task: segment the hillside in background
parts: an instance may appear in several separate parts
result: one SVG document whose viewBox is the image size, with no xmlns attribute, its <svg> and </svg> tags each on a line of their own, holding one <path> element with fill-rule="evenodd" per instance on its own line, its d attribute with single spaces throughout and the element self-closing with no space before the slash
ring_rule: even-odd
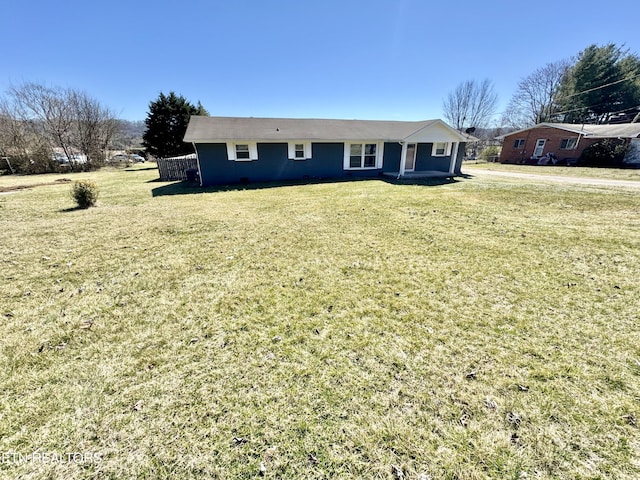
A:
<svg viewBox="0 0 640 480">
<path fill-rule="evenodd" d="M 119 120 L 120 124 L 120 130 L 113 142 L 113 149 L 118 150 L 118 149 L 123 150 L 133 148 L 142 148 L 142 136 L 146 128 L 144 121 L 139 121 Z"/>
</svg>

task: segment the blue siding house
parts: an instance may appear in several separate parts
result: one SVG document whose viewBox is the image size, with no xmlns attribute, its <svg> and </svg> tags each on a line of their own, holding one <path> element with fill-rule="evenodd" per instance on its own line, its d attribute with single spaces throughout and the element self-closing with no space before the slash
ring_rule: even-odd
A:
<svg viewBox="0 0 640 480">
<path fill-rule="evenodd" d="M 384 175 L 396 177 L 449 177 L 460 174 L 464 144 L 472 138 L 457 131 L 440 120 L 432 120 L 413 122 L 390 121 L 311 119 L 223 117 L 192 116 L 183 141 L 193 143 L 197 156 L 200 182 L 202 186 L 237 183 L 305 179 L 357 178 Z"/>
</svg>

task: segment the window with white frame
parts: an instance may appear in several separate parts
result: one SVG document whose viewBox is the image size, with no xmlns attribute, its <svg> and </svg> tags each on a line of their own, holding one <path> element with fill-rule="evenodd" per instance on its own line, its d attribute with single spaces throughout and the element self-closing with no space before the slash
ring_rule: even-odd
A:
<svg viewBox="0 0 640 480">
<path fill-rule="evenodd" d="M 433 151 L 432 156 L 445 156 L 450 155 L 450 152 L 451 144 L 447 142 L 437 142 L 433 144 Z"/>
<path fill-rule="evenodd" d="M 227 151 L 228 159 L 234 161 L 252 161 L 258 159 L 257 146 L 257 142 L 235 142 L 233 143 L 227 143 Z"/>
<path fill-rule="evenodd" d="M 514 145 L 513 147 L 514 149 L 518 149 L 524 147 L 525 143 L 525 139 L 517 139 L 514 141 Z"/>
<path fill-rule="evenodd" d="M 577 137 L 572 137 L 574 138 L 561 139 L 560 149 L 566 149 L 571 150 L 576 148 L 577 144 Z"/>
<path fill-rule="evenodd" d="M 305 160 L 311 158 L 311 142 L 290 142 L 288 145 L 288 158 L 294 160 Z"/>
<path fill-rule="evenodd" d="M 382 146 L 378 143 L 361 143 L 345 143 L 345 169 L 368 169 L 381 168 L 382 152 Z"/>
<path fill-rule="evenodd" d="M 250 160 L 250 156 L 249 145 L 247 144 L 236 144 L 235 146 L 236 160 Z"/>
</svg>

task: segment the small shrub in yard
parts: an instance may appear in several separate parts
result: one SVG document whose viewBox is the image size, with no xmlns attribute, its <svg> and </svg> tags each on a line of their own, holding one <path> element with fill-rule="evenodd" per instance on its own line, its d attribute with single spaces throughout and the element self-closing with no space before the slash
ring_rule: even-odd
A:
<svg viewBox="0 0 640 480">
<path fill-rule="evenodd" d="M 97 200 L 99 190 L 97 185 L 93 182 L 85 180 L 75 181 L 74 183 L 71 194 L 74 199 L 80 208 L 86 209 L 95 205 Z"/>
<path fill-rule="evenodd" d="M 483 149 L 479 155 L 482 160 L 489 161 L 497 158 L 500 154 L 500 149 L 498 146 L 490 145 Z"/>
</svg>

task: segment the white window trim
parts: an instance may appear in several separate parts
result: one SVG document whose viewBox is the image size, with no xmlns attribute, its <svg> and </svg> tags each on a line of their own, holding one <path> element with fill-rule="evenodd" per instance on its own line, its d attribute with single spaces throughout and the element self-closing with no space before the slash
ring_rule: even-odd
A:
<svg viewBox="0 0 640 480">
<path fill-rule="evenodd" d="M 288 158 L 291 160 L 297 160 L 301 161 L 311 159 L 312 157 L 312 147 L 311 142 L 307 141 L 292 141 L 288 143 Z M 295 158 L 295 145 L 300 144 L 304 145 L 304 158 L 299 158 L 301 157 Z"/>
<path fill-rule="evenodd" d="M 450 142 L 434 142 L 432 148 L 432 157 L 446 157 L 451 155 L 451 151 L 452 143 Z M 436 152 L 436 148 L 438 144 L 445 144 L 444 154 L 437 154 Z"/>
<path fill-rule="evenodd" d="M 383 165 L 384 142 L 372 141 L 357 141 L 344 142 L 344 157 L 343 166 L 344 170 L 370 170 L 381 169 Z M 376 159 L 374 167 L 350 167 L 350 148 L 351 144 L 358 144 L 362 145 L 367 144 L 376 144 Z"/>
<path fill-rule="evenodd" d="M 228 142 L 226 143 L 228 159 L 232 161 L 246 162 L 258 160 L 257 143 L 258 142 L 240 141 L 235 142 Z M 250 158 L 246 159 L 238 159 L 236 156 L 236 145 L 248 145 Z"/>
</svg>

